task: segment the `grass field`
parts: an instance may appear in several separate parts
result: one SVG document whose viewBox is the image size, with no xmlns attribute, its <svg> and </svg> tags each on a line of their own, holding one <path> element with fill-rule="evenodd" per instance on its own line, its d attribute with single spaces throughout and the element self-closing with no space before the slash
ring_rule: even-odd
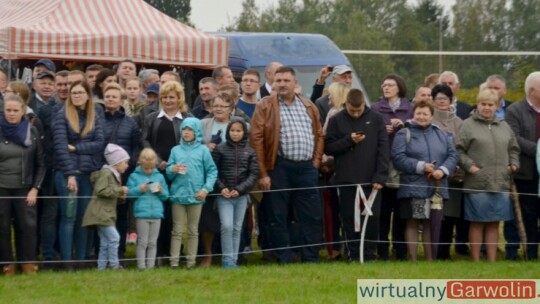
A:
<svg viewBox="0 0 540 304">
<path fill-rule="evenodd" d="M 356 289 L 357 279 L 443 279 L 466 278 L 470 279 L 523 278 L 535 279 L 540 277 L 540 262 L 509 262 L 503 261 L 492 264 L 487 262 L 473 263 L 469 261 L 438 262 L 376 262 L 364 264 L 340 262 L 315 264 L 269 265 L 246 266 L 231 270 L 224 270 L 216 266 L 205 269 L 199 268 L 191 270 L 162 268 L 146 271 L 130 270 L 99 272 L 95 270 L 82 271 L 74 273 L 39 273 L 33 276 L 0 277 L 0 303 L 248 303 L 356 303 Z"/>
</svg>

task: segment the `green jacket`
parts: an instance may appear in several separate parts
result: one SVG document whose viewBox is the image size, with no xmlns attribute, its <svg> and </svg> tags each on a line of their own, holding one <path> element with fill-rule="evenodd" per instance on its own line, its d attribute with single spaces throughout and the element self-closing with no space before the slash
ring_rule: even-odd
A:
<svg viewBox="0 0 540 304">
<path fill-rule="evenodd" d="M 92 198 L 84 215 L 82 225 L 83 227 L 96 226 L 114 226 L 116 221 L 117 214 L 116 211 L 117 201 L 123 194 L 123 190 L 120 182 L 109 168 L 105 167 L 100 170 L 92 173 L 90 179 L 94 189 Z"/>
<path fill-rule="evenodd" d="M 511 175 L 508 170 L 508 165 L 514 165 L 519 169 L 519 159 L 520 149 L 513 131 L 507 123 L 499 118 L 495 118 L 491 121 L 485 120 L 475 111 L 471 116 L 462 123 L 456 137 L 456 150 L 458 151 L 460 159 L 460 164 L 466 172 L 463 188 L 486 191 L 510 191 Z M 474 163 L 480 170 L 474 174 L 469 173 L 469 169 Z"/>
</svg>

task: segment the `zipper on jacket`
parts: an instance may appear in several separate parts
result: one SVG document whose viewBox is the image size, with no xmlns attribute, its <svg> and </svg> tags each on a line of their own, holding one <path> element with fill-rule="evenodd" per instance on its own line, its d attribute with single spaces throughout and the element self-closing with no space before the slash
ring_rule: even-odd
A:
<svg viewBox="0 0 540 304">
<path fill-rule="evenodd" d="M 235 146 L 235 174 L 234 183 L 233 187 L 236 187 L 237 183 L 238 173 L 238 165 L 239 167 L 238 160 L 238 143 L 236 143 Z"/>
</svg>

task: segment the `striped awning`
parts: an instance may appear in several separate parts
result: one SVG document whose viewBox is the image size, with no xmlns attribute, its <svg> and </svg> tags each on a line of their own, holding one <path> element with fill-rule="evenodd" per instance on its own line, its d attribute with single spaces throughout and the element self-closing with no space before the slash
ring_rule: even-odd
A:
<svg viewBox="0 0 540 304">
<path fill-rule="evenodd" d="M 0 57 L 11 59 L 34 59 L 46 57 L 51 59 L 104 62 L 117 62 L 127 58 L 139 63 L 170 64 L 206 68 L 211 68 L 217 65 L 227 64 L 228 56 L 228 41 L 224 38 L 213 36 L 192 28 L 167 16 L 141 0 L 0 0 Z"/>
</svg>

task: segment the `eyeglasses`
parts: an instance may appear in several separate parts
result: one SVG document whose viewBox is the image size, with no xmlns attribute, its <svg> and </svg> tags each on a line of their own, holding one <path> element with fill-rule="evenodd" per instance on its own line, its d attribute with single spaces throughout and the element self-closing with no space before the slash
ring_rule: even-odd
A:
<svg viewBox="0 0 540 304">
<path fill-rule="evenodd" d="M 229 106 L 217 105 L 213 105 L 212 108 L 217 109 L 226 109 L 231 107 Z"/>
<path fill-rule="evenodd" d="M 382 83 L 381 88 L 385 89 L 384 88 L 388 87 L 392 87 L 396 86 L 396 84 L 390 83 L 385 83 L 387 84 L 383 84 Z"/>
<path fill-rule="evenodd" d="M 76 91 L 69 93 L 73 96 L 81 96 L 87 94 L 85 91 Z"/>
<path fill-rule="evenodd" d="M 433 100 L 438 101 L 447 101 L 451 100 L 447 97 L 443 97 L 445 96 L 441 97 L 437 97 Z"/>
<path fill-rule="evenodd" d="M 242 79 L 242 82 L 247 83 L 258 83 L 258 81 L 251 79 Z"/>
</svg>

